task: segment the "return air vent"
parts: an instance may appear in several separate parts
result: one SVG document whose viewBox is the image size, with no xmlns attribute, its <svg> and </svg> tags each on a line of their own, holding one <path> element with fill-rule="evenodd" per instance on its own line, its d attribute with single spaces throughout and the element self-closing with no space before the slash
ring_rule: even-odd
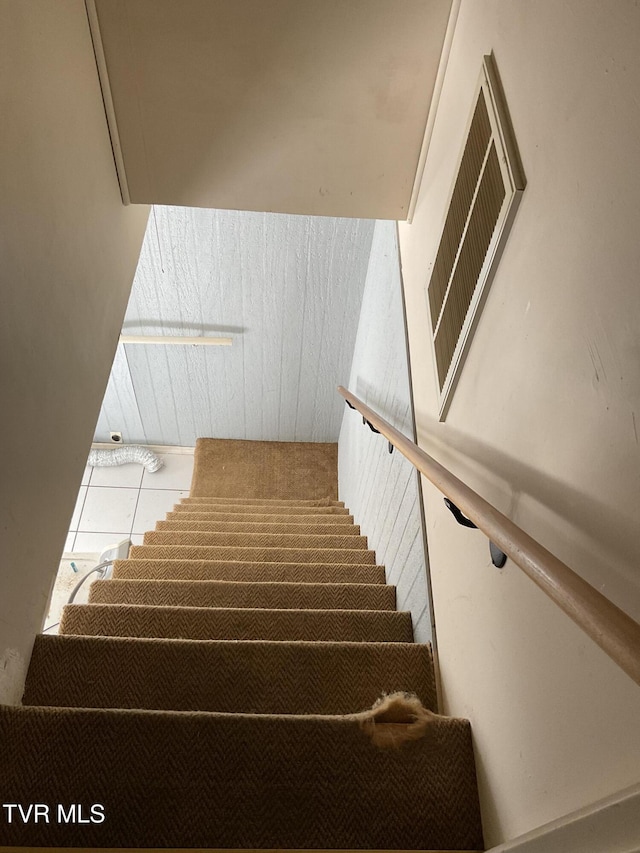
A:
<svg viewBox="0 0 640 853">
<path fill-rule="evenodd" d="M 472 113 L 450 200 L 443 230 L 427 289 L 427 295 L 440 401 L 440 419 L 444 418 L 485 296 L 525 185 L 525 180 L 492 55 L 485 57 Z"/>
</svg>

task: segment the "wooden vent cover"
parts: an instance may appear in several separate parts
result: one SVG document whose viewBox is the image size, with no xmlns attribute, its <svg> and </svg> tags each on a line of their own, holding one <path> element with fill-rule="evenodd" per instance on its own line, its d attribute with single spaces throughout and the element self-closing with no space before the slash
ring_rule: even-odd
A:
<svg viewBox="0 0 640 853">
<path fill-rule="evenodd" d="M 444 418 L 487 290 L 526 183 L 492 55 L 485 56 L 477 92 L 439 246 L 427 288 L 427 294 L 440 400 L 440 419 Z"/>
</svg>

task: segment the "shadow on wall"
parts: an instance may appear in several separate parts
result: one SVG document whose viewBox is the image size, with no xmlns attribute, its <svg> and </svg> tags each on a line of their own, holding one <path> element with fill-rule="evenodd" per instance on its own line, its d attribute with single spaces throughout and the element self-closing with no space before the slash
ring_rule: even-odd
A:
<svg viewBox="0 0 640 853">
<path fill-rule="evenodd" d="M 377 385 L 373 385 L 359 375 L 356 381 L 354 394 L 359 397 L 367 405 L 397 429 L 405 433 L 410 440 L 414 440 L 411 425 L 407 423 L 406 415 L 407 409 L 406 395 L 404 398 L 393 395 L 386 394 L 384 400 Z"/>
<path fill-rule="evenodd" d="M 122 326 L 122 329 L 134 330 L 153 329 L 173 330 L 180 332 L 187 330 L 191 330 L 201 332 L 212 332 L 232 334 L 242 334 L 247 331 L 246 327 L 240 326 L 220 325 L 200 323 L 190 323 L 183 321 L 172 321 L 153 319 L 138 319 L 133 321 L 125 321 Z"/>
<path fill-rule="evenodd" d="M 465 480 L 464 469 L 485 472 L 490 475 L 493 491 L 493 504 L 513 520 L 522 498 L 530 497 L 546 511 L 584 535 L 587 541 L 579 542 L 572 535 L 571 544 L 575 554 L 584 557 L 583 576 L 607 596 L 609 583 L 603 583 L 602 569 L 606 567 L 607 575 L 616 579 L 611 587 L 627 589 L 627 596 L 617 595 L 615 603 L 635 618 L 640 617 L 640 594 L 637 581 L 638 542 L 636 532 L 631 529 L 622 509 L 620 513 L 613 507 L 595 500 L 569 484 L 541 471 L 470 434 L 464 433 L 451 426 L 446 426 L 446 441 L 437 437 L 437 432 L 443 428 L 439 421 L 423 411 L 418 413 L 419 435 L 423 449 L 437 458 L 438 450 L 452 451 L 463 467 L 459 476 Z M 606 564 L 596 567 L 593 546 L 595 542 L 599 553 L 607 552 Z M 572 532 L 557 525 L 556 530 L 560 540 L 565 541 Z M 501 493 L 502 501 L 496 497 L 496 491 Z M 532 511 L 529 504 L 527 514 Z"/>
</svg>

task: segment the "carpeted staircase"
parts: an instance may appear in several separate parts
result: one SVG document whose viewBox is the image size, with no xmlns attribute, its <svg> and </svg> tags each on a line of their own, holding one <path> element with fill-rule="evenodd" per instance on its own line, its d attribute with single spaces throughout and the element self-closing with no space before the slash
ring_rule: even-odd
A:
<svg viewBox="0 0 640 853">
<path fill-rule="evenodd" d="M 430 647 L 413 643 L 410 614 L 395 611 L 395 593 L 348 511 L 337 499 L 335 445 L 289 445 L 295 465 L 280 444 L 199 440 L 192 491 L 124 560 L 115 563 L 112 579 L 93 582 L 89 604 L 66 606 L 59 634 L 36 638 L 22 708 L 0 708 L 0 786 L 3 803 L 47 804 L 49 821 L 0 816 L 0 844 L 48 846 L 480 850 L 482 839 L 470 728 L 466 721 L 437 716 L 434 670 Z M 294 483 L 296 499 L 287 498 L 287 479 Z M 398 694 L 376 706 L 384 694 Z"/>
</svg>

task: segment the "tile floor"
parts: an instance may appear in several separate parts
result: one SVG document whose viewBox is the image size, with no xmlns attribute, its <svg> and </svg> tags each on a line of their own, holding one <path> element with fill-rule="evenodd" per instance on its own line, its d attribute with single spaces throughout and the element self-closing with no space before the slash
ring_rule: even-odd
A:
<svg viewBox="0 0 640 853">
<path fill-rule="evenodd" d="M 65 553 L 98 553 L 110 545 L 128 537 L 135 544 L 141 544 L 144 532 L 153 529 L 158 521 L 183 497 L 188 496 L 193 468 L 193 454 L 175 453 L 159 453 L 165 466 L 155 473 L 148 473 L 144 467 L 136 463 L 112 467 L 86 468 L 65 546 Z"/>
</svg>

